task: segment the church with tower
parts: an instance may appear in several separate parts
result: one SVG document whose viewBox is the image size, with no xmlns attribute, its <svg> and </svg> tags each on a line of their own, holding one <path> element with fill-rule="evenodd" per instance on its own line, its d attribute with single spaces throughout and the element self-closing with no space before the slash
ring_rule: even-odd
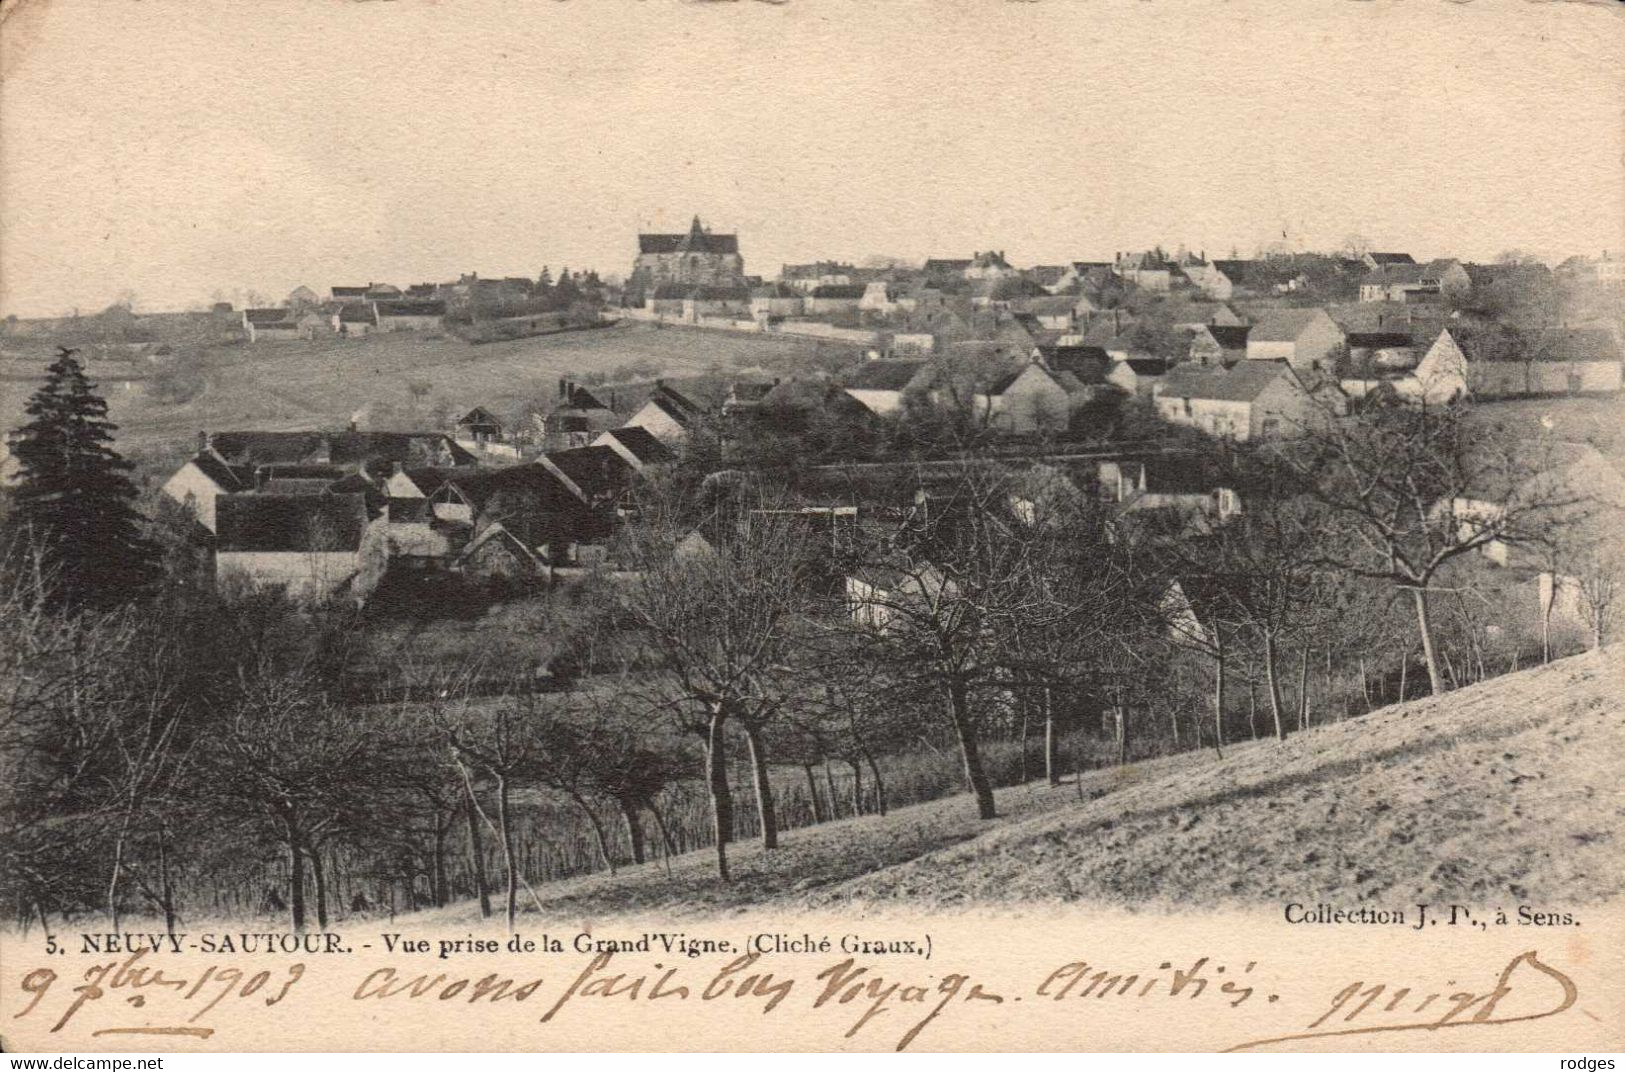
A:
<svg viewBox="0 0 1625 1072">
<path fill-rule="evenodd" d="M 745 277 L 736 234 L 714 234 L 702 224 L 697 214 L 686 234 L 639 234 L 639 251 L 627 284 L 628 297 L 652 295 L 660 288 L 669 286 L 735 288 L 745 286 Z"/>
</svg>

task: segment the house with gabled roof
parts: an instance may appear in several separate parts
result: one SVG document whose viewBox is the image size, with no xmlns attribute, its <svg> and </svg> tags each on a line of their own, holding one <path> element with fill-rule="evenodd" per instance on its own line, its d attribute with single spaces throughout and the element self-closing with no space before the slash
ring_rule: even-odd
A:
<svg viewBox="0 0 1625 1072">
<path fill-rule="evenodd" d="M 1192 332 L 1188 353 L 1190 360 L 1198 365 L 1206 367 L 1230 367 L 1247 358 L 1247 342 L 1251 329 L 1250 325 L 1231 325 L 1209 324 L 1200 327 Z"/>
<path fill-rule="evenodd" d="M 493 522 L 500 522 L 535 553 L 554 566 L 578 563 L 583 546 L 601 546 L 614 529 L 614 513 L 604 505 L 614 492 L 609 479 L 610 466 L 623 464 L 608 450 L 575 456 L 568 450 L 524 464 L 452 474 L 430 498 L 439 517 L 442 504 L 462 510 L 447 510 L 445 520 L 450 521 L 453 513 L 466 516 L 474 534 Z M 554 458 L 564 454 L 563 465 Z M 587 481 L 585 488 L 575 477 Z M 606 500 L 595 505 L 590 499 Z"/>
<path fill-rule="evenodd" d="M 336 333 L 348 337 L 363 337 L 378 329 L 378 321 L 374 305 L 369 302 L 353 302 L 344 305 L 336 312 L 331 315 L 331 322 Z"/>
<path fill-rule="evenodd" d="M 925 277 L 935 282 L 945 282 L 963 280 L 966 271 L 972 267 L 973 259 L 931 258 L 925 261 L 922 270 Z"/>
<path fill-rule="evenodd" d="M 1284 360 L 1300 371 L 1329 368 L 1334 357 L 1344 345 L 1344 331 L 1322 307 L 1270 309 L 1258 314 L 1247 335 L 1247 356 L 1249 360 Z"/>
<path fill-rule="evenodd" d="M 558 449 L 587 445 L 602 432 L 623 423 L 622 418 L 584 386 L 566 378 L 560 378 L 556 406 L 542 419 L 542 429 L 549 448 Z"/>
<path fill-rule="evenodd" d="M 1158 415 L 1169 422 L 1196 428 L 1213 436 L 1241 441 L 1299 435 L 1320 425 L 1327 417 L 1288 362 L 1248 360 L 1229 369 L 1175 366 L 1154 389 L 1154 403 Z"/>
<path fill-rule="evenodd" d="M 1394 302 L 1412 302 L 1425 297 L 1439 295 L 1440 289 L 1438 282 L 1430 283 L 1424 279 L 1424 266 L 1411 263 L 1396 263 L 1382 265 L 1372 269 L 1360 280 L 1360 301 L 1365 302 L 1389 301 Z"/>
<path fill-rule="evenodd" d="M 1160 357 L 1146 356 L 1114 357 L 1104 381 L 1132 395 L 1148 396 L 1152 394 L 1170 367 L 1167 361 Z"/>
<path fill-rule="evenodd" d="M 472 537 L 457 554 L 452 563 L 452 568 L 469 577 L 484 581 L 500 581 L 513 582 L 530 580 L 542 575 L 545 570 L 544 563 L 519 538 L 500 522 L 492 522 Z"/>
<path fill-rule="evenodd" d="M 972 280 L 999 280 L 1020 275 L 1019 271 L 1008 263 L 1003 251 L 975 251 L 969 264 L 963 271 L 964 278 Z"/>
<path fill-rule="evenodd" d="M 1080 314 L 1078 296 L 1052 295 L 1019 300 L 1012 305 L 1015 312 L 1031 316 L 1041 328 L 1052 331 L 1071 332 L 1076 328 Z"/>
<path fill-rule="evenodd" d="M 811 316 L 857 312 L 869 288 L 861 284 L 822 284 L 810 289 L 804 303 L 805 314 Z"/>
<path fill-rule="evenodd" d="M 1211 457 L 1195 454 L 1159 454 L 1140 457 L 1107 458 L 1097 462 L 1096 484 L 1104 500 L 1119 505 L 1124 511 L 1170 509 L 1202 513 L 1223 520 L 1242 512 L 1242 502 L 1231 475 Z"/>
<path fill-rule="evenodd" d="M 1409 264 L 1415 264 L 1414 258 L 1409 253 L 1393 252 L 1367 252 L 1361 255 L 1360 260 L 1368 269 L 1377 269 L 1388 265 Z"/>
<path fill-rule="evenodd" d="M 985 408 L 989 427 L 1007 434 L 1020 435 L 1064 431 L 1070 419 L 1074 393 L 1083 393 L 1083 385 L 1070 373 L 1050 371 L 1040 360 L 1032 360 L 994 380 L 987 388 Z"/>
<path fill-rule="evenodd" d="M 501 441 L 503 431 L 502 423 L 496 416 L 483 406 L 476 406 L 457 420 L 456 424 L 459 438 L 465 441 L 480 444 Z"/>
<path fill-rule="evenodd" d="M 1030 356 L 1034 359 L 1040 361 L 1054 373 L 1066 372 L 1075 378 L 1082 385 L 1093 385 L 1103 383 L 1112 363 L 1110 355 L 1101 347 L 1082 344 L 1041 344 L 1034 347 Z"/>
<path fill-rule="evenodd" d="M 294 313 L 290 308 L 254 308 L 243 310 L 241 315 L 242 327 L 250 342 L 298 339 L 300 335 L 300 328 Z"/>
<path fill-rule="evenodd" d="M 326 599 L 355 576 L 359 567 L 358 553 L 369 519 L 364 495 L 276 495 L 245 493 L 223 495 L 216 501 L 215 560 L 217 583 L 231 583 L 235 578 L 257 585 L 284 586 L 290 596 L 301 601 Z"/>
<path fill-rule="evenodd" d="M 1182 270 L 1187 278 L 1209 298 L 1219 301 L 1227 301 L 1239 293 L 1260 289 L 1252 282 L 1256 271 L 1257 261 L 1234 259 L 1216 259 L 1205 263 L 1183 266 Z"/>
<path fill-rule="evenodd" d="M 606 447 L 616 452 L 634 471 L 640 471 L 672 461 L 676 457 L 675 452 L 645 427 L 633 425 L 605 431 L 593 442 L 594 446 Z"/>
<path fill-rule="evenodd" d="M 703 416 L 704 410 L 698 403 L 662 380 L 656 380 L 654 389 L 647 401 L 624 422 L 623 427 L 642 427 L 666 444 L 674 444 L 686 438 L 695 424 Z"/>
<path fill-rule="evenodd" d="M 921 389 L 930 382 L 930 362 L 913 359 L 881 358 L 863 362 L 844 373 L 840 381 L 846 393 L 876 415 L 885 416 L 901 409 L 905 392 L 911 389 Z"/>
<path fill-rule="evenodd" d="M 374 303 L 377 331 L 436 330 L 442 326 L 447 309 L 446 302 L 439 300 L 380 300 Z"/>
<path fill-rule="evenodd" d="M 1444 384 L 1451 370 L 1461 369 L 1465 376 L 1464 392 L 1478 398 L 1583 394 L 1610 394 L 1622 390 L 1622 352 L 1613 333 L 1603 328 L 1556 328 L 1483 330 L 1472 335 L 1444 332 L 1451 340 L 1437 339 L 1417 367 L 1418 376 L 1428 373 Z M 1400 392 L 1415 395 L 1415 386 L 1403 385 Z M 1458 360 L 1451 351 L 1452 346 L 1462 354 Z"/>
</svg>

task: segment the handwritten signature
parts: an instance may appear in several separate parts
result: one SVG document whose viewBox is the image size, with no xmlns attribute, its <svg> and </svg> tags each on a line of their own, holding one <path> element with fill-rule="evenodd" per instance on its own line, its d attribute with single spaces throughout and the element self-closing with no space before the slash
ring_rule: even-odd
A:
<svg viewBox="0 0 1625 1072">
<path fill-rule="evenodd" d="M 1382 1033 L 1429 1032 L 1452 1028 L 1497 1026 L 1550 1018 L 1566 1011 L 1578 1001 L 1578 990 L 1570 976 L 1540 960 L 1533 949 L 1514 957 L 1500 973 L 1494 987 L 1483 994 L 1467 990 L 1446 994 L 1440 989 L 1416 997 L 1412 988 L 1382 983 L 1368 984 L 1363 980 L 1351 982 L 1333 994 L 1329 1007 L 1303 1031 L 1254 1040 L 1230 1047 L 1226 1052 L 1237 1052 L 1308 1039 Z M 1518 1010 L 1497 1015 L 1501 1004 L 1511 997 Z M 1395 1016 L 1395 1021 L 1381 1022 L 1384 1016 Z M 1443 1009 L 1436 1015 L 1429 1013 L 1433 1009 Z"/>
</svg>

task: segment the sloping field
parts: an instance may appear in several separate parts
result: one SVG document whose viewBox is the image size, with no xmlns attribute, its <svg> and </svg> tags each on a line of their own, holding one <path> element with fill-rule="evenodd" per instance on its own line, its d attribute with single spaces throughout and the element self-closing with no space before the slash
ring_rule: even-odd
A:
<svg viewBox="0 0 1625 1072">
<path fill-rule="evenodd" d="M 375 429 L 423 426 L 432 400 L 443 399 L 459 412 L 482 404 L 500 413 L 510 404 L 555 396 L 558 377 L 610 371 L 624 365 L 642 363 L 672 377 L 691 375 L 714 367 L 737 371 L 763 362 L 790 363 L 838 351 L 857 355 L 855 348 L 815 340 L 625 323 L 611 327 L 478 345 L 437 333 L 392 333 L 351 340 L 331 338 L 218 347 L 203 352 L 207 387 L 187 403 L 166 405 L 153 401 L 141 387 L 108 390 L 112 418 L 120 425 L 120 444 L 143 446 L 190 439 L 198 429 L 249 428 L 278 429 L 338 428 L 361 410 Z M 0 380 L 0 424 L 9 429 L 19 422 L 23 405 L 38 383 L 27 380 Z M 41 372 L 55 351 L 42 341 L 38 361 Z M 427 387 L 421 399 L 414 399 L 408 388 L 413 382 Z"/>
<path fill-rule="evenodd" d="M 974 841 L 820 893 L 817 901 L 871 901 L 905 897 L 914 902 L 1093 900 L 1126 905 L 1239 903 L 1325 896 L 1392 904 L 1481 900 L 1495 894 L 1534 904 L 1595 903 L 1625 891 L 1625 858 L 1618 835 L 1625 822 L 1625 789 L 1618 775 L 1625 753 L 1625 649 L 1618 645 L 1437 698 L 1413 702 L 1277 742 L 1259 745 L 983 836 Z"/>
<path fill-rule="evenodd" d="M 1284 898 L 1389 904 L 1474 900 L 1495 893 L 1538 906 L 1594 903 L 1617 895 L 1625 883 L 1618 833 L 1625 820 L 1625 792 L 1618 775 L 1625 751 L 1625 648 L 1616 647 L 1489 682 L 1445 697 L 1413 702 L 1278 741 L 1248 742 L 1215 757 L 1211 751 L 1086 773 L 1076 785 L 1012 787 L 999 792 L 1000 820 L 979 823 L 967 796 L 785 833 L 782 848 L 769 855 L 753 844 L 734 847 L 735 883 L 717 884 L 709 851 L 681 856 L 668 871 L 659 863 L 549 885 L 535 890 L 546 915 L 597 916 L 655 911 L 665 915 L 704 915 L 760 903 L 859 912 L 866 908 L 1081 901 L 1132 907 L 1245 905 Z M 466 903 L 430 914 L 427 922 L 471 922 L 477 910 Z"/>
</svg>

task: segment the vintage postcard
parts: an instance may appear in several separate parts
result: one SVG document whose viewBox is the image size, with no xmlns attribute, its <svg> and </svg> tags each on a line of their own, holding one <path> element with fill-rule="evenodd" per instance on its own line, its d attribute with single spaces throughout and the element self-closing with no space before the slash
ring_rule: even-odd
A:
<svg viewBox="0 0 1625 1072">
<path fill-rule="evenodd" d="M 1625 4 L 979 0 L 391 0 L 5 0 L 0 33 L 0 1046 L 8 1052 L 553 1051 L 1475 1051 L 1560 1053 L 1585 1069 L 1625 1044 L 1625 382 Z"/>
</svg>

